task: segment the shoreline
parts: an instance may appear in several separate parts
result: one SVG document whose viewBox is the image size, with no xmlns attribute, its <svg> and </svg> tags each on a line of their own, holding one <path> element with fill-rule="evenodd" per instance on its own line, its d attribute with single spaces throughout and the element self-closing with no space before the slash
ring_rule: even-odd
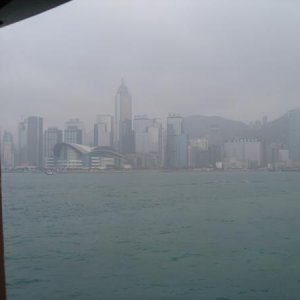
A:
<svg viewBox="0 0 300 300">
<path fill-rule="evenodd" d="M 46 174 L 45 171 L 12 171 L 2 170 L 2 174 L 39 174 L 51 176 L 55 175 L 64 174 L 100 174 L 123 173 L 134 173 L 141 172 L 145 173 L 147 172 L 170 173 L 183 173 L 181 172 L 190 173 L 212 173 L 210 172 L 217 173 L 222 173 L 226 172 L 230 173 L 245 172 L 259 172 L 259 173 L 263 172 L 278 173 L 278 172 L 291 173 L 300 172 L 300 168 L 299 170 L 292 169 L 290 170 L 284 169 L 286 170 L 279 170 L 257 169 L 224 169 L 226 170 L 220 169 L 178 169 L 174 170 L 168 169 L 132 169 L 128 170 L 104 170 L 100 171 L 80 170 L 74 170 L 54 172 L 54 174 Z"/>
</svg>

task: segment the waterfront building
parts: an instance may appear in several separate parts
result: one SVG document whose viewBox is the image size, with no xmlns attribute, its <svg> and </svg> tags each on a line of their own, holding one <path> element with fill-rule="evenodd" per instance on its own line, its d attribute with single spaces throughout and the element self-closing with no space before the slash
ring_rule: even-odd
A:
<svg viewBox="0 0 300 300">
<path fill-rule="evenodd" d="M 267 165 L 268 169 L 275 170 L 280 170 L 284 168 L 290 168 L 297 165 L 297 161 L 291 161 L 290 158 L 289 151 L 284 144 L 274 142 L 267 145 L 266 150 Z"/>
<path fill-rule="evenodd" d="M 135 159 L 134 166 L 141 168 L 156 168 L 161 167 L 162 161 L 162 124 L 160 119 L 151 119 L 146 115 L 139 115 L 135 117 L 133 123 L 134 136 L 135 146 Z"/>
<path fill-rule="evenodd" d="M 19 129 L 18 162 L 19 165 L 36 167 L 40 169 L 43 165 L 43 118 L 35 116 L 32 116 L 19 123 Z"/>
<path fill-rule="evenodd" d="M 240 139 L 235 139 L 225 142 L 224 147 L 224 168 L 229 169 L 253 169 L 257 168 L 261 166 L 261 142 L 254 138 L 242 138 Z"/>
<path fill-rule="evenodd" d="M 170 115 L 167 119 L 167 129 L 166 146 L 165 167 L 173 169 L 184 168 L 188 167 L 188 138 L 184 131 L 184 120 L 182 116 L 176 115 Z"/>
<path fill-rule="evenodd" d="M 22 120 L 24 121 L 19 122 L 18 127 L 18 143 L 17 160 L 17 164 L 21 166 L 22 165 L 28 165 L 28 155 L 27 144 L 28 146 L 27 137 L 27 124 L 26 120 Z"/>
<path fill-rule="evenodd" d="M 116 159 L 112 157 L 106 157 L 92 156 L 90 160 L 90 169 L 95 170 L 100 170 L 115 169 L 116 167 Z"/>
<path fill-rule="evenodd" d="M 27 119 L 28 125 L 28 157 L 29 165 L 36 166 L 40 168 L 43 166 L 43 120 L 41 117 L 37 117 L 33 116 L 34 117 L 30 117 Z"/>
<path fill-rule="evenodd" d="M 115 97 L 115 108 L 114 131 L 114 146 L 120 153 L 125 154 L 134 153 L 134 140 L 132 128 L 132 98 L 130 93 L 127 87 L 123 80 L 120 86 Z"/>
<path fill-rule="evenodd" d="M 113 117 L 110 115 L 98 115 L 97 118 L 96 123 L 94 126 L 94 146 L 98 146 L 105 147 L 103 146 L 112 147 L 113 145 Z"/>
<path fill-rule="evenodd" d="M 266 157 L 267 165 L 271 165 L 274 166 L 279 160 L 279 152 L 281 148 L 282 150 L 282 144 L 280 143 L 273 142 L 266 145 Z"/>
<path fill-rule="evenodd" d="M 47 168 L 54 168 L 54 147 L 57 143 L 61 143 L 63 141 L 63 137 L 62 130 L 59 129 L 54 127 L 51 127 L 46 130 L 44 134 L 44 167 Z"/>
<path fill-rule="evenodd" d="M 13 169 L 15 165 L 15 159 L 14 148 L 13 135 L 10 133 L 6 131 L 5 130 L 3 137 L 2 150 L 1 148 L 2 156 L 2 167 L 5 169 Z"/>
<path fill-rule="evenodd" d="M 84 144 L 85 142 L 85 131 L 83 122 L 82 122 L 77 118 L 73 119 L 71 119 L 65 123 L 64 137 L 64 141 L 65 143 Z"/>
<path fill-rule="evenodd" d="M 296 109 L 291 111 L 288 114 L 288 147 L 290 160 L 295 161 L 300 161 L 300 109 Z"/>
<path fill-rule="evenodd" d="M 135 147 L 135 153 L 149 153 L 149 144 L 150 140 L 149 138 L 148 129 L 152 126 L 153 120 L 152 120 L 146 115 L 137 115 L 134 117 L 133 124 L 134 137 Z"/>
<path fill-rule="evenodd" d="M 55 167 L 62 170 L 93 170 L 108 168 L 120 168 L 123 160 L 123 156 L 110 147 L 90 147 L 85 145 L 79 144 L 59 143 L 54 146 Z"/>
<path fill-rule="evenodd" d="M 209 163 L 210 167 L 216 167 L 216 164 L 223 161 L 224 154 L 223 147 L 223 143 L 222 145 L 218 145 L 214 144 L 216 145 L 209 145 L 208 150 L 209 159 Z"/>
<path fill-rule="evenodd" d="M 138 115 L 140 116 L 135 116 L 133 124 L 135 141 L 135 153 L 160 153 L 162 146 L 162 124 L 160 119 L 151 119 L 146 116 L 148 115 Z"/>
<path fill-rule="evenodd" d="M 209 158 L 208 143 L 208 139 L 206 138 L 195 138 L 189 140 L 188 153 L 188 162 L 189 168 L 200 168 L 209 167 L 210 163 Z"/>
<path fill-rule="evenodd" d="M 278 157 L 279 162 L 283 162 L 288 163 L 289 161 L 289 151 L 286 149 L 280 149 L 278 152 Z"/>
</svg>

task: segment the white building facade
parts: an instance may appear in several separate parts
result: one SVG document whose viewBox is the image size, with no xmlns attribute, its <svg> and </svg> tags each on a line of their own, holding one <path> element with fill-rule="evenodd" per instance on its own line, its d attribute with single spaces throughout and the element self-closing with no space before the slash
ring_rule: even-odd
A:
<svg viewBox="0 0 300 300">
<path fill-rule="evenodd" d="M 261 142 L 254 138 L 253 139 L 249 138 L 244 138 L 240 139 L 236 139 L 225 142 L 224 147 L 224 169 L 255 169 L 261 167 L 261 157 L 262 151 L 261 146 Z"/>
</svg>

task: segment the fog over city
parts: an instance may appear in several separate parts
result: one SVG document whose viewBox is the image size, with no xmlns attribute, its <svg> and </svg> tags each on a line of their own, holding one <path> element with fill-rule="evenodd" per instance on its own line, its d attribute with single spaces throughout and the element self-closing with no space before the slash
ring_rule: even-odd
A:
<svg viewBox="0 0 300 300">
<path fill-rule="evenodd" d="M 142 299 L 208 299 L 269 300 L 300 299 L 299 254 L 300 200 L 300 0 L 22 0 L 0 0 L 0 300 L 95 299 L 127 300 Z"/>
<path fill-rule="evenodd" d="M 299 107 L 300 43 L 298 36 L 300 4 L 296 1 L 278 0 L 234 0 L 160 1 L 122 0 L 116 1 L 76 0 L 51 11 L 2 29 L 0 33 L 0 44 L 1 128 L 16 132 L 17 124 L 24 116 L 37 115 L 44 117 L 45 126 L 62 126 L 66 120 L 72 117 L 78 117 L 88 125 L 94 123 L 96 114 L 114 114 L 114 97 L 123 77 L 131 92 L 133 101 L 133 114 L 148 114 L 153 117 L 165 118 L 168 113 L 179 113 L 185 116 L 194 114 L 207 115 L 218 115 L 227 118 L 249 122 L 268 114 L 269 120 L 281 116 L 288 110 Z"/>
</svg>

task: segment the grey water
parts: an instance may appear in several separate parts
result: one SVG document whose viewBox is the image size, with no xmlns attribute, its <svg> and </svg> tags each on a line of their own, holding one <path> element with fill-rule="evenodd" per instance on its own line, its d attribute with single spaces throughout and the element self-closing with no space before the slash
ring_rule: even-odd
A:
<svg viewBox="0 0 300 300">
<path fill-rule="evenodd" d="M 84 299 L 202 299 L 225 300 L 232 299 L 300 299 L 300 173 L 234 172 L 178 172 L 168 173 L 152 171 L 142 172 L 87 174 L 59 174 L 55 176 L 47 176 L 43 174 L 5 174 L 3 179 L 6 259 L 8 300 Z"/>
</svg>

